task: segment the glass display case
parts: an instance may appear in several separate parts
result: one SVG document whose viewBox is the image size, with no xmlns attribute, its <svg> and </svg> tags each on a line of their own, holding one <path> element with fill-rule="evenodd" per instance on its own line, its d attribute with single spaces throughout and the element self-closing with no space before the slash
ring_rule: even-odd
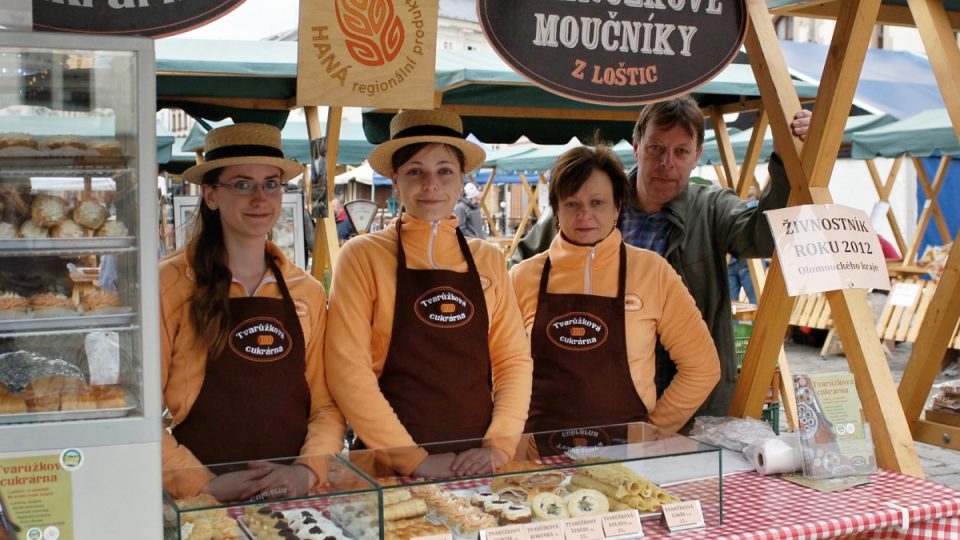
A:
<svg viewBox="0 0 960 540">
<path fill-rule="evenodd" d="M 382 514 L 384 538 L 403 539 L 432 534 L 452 534 L 455 539 L 477 538 L 480 531 L 515 526 L 536 527 L 547 524 L 557 532 L 566 527 L 584 527 L 594 520 L 601 527 L 607 527 L 602 518 L 618 512 L 618 518 L 636 515 L 648 537 L 667 532 L 660 520 L 663 504 L 697 500 L 707 528 L 722 524 L 722 474 L 719 448 L 642 423 L 527 434 L 515 440 L 464 441 L 404 449 L 352 451 L 346 458 L 353 466 L 373 478 L 382 491 Z M 465 451 L 492 446 L 504 448 L 517 444 L 513 460 L 494 469 L 491 463 L 483 472 L 444 479 L 428 479 L 397 475 L 396 469 L 411 461 L 411 455 L 462 456 Z M 350 523 L 356 507 L 329 507 L 333 522 Z"/>
<path fill-rule="evenodd" d="M 474 540 L 503 528 L 532 527 L 527 533 L 553 531 L 551 538 L 565 538 L 564 530 L 590 526 L 591 520 L 610 538 L 621 526 L 627 537 L 636 537 L 631 521 L 650 538 L 669 534 L 661 520 L 663 504 L 696 502 L 707 528 L 722 524 L 722 478 L 720 449 L 643 423 L 529 434 L 508 439 L 463 441 L 383 450 L 357 450 L 330 458 L 326 483 L 303 497 L 286 497 L 283 493 L 257 494 L 243 501 L 219 503 L 207 494 L 178 500 L 165 495 L 166 538 L 179 540 L 235 538 L 238 532 L 251 539 L 400 540 L 434 536 L 456 540 Z M 477 456 L 466 475 L 450 472 L 442 478 L 421 478 L 397 472 L 429 455 L 456 468 L 463 466 L 454 456 Z M 516 447 L 515 458 L 496 467 L 482 460 L 491 454 L 478 449 Z M 175 475 L 242 470 L 246 463 L 164 472 L 168 481 Z M 510 538 L 546 537 L 530 534 Z"/>
<path fill-rule="evenodd" d="M 177 499 L 164 492 L 164 538 L 169 540 L 224 539 L 245 538 L 268 539 L 277 538 L 335 540 L 350 538 L 373 540 L 380 538 L 378 509 L 380 493 L 375 484 L 342 461 L 329 455 L 316 458 L 324 463 L 327 477 L 304 496 L 289 497 L 282 493 L 256 494 L 241 502 L 222 504 L 210 495 L 201 495 Z M 165 472 L 165 476 L 176 475 L 207 474 L 210 469 L 216 472 L 244 470 L 248 468 L 246 463 L 236 463 Z M 331 508 L 357 508 L 358 518 L 350 523 L 335 523 L 330 518 Z M 292 459 L 272 460 L 279 463 L 289 463 Z M 360 513 L 362 509 L 369 509 L 367 514 Z"/>
<path fill-rule="evenodd" d="M 0 462 L 52 459 L 71 473 L 50 489 L 66 495 L 54 503 L 13 487 L 16 483 L 0 483 L 6 513 L 30 539 L 36 530 L 63 538 L 121 538 L 120 530 L 145 530 L 144 523 L 155 523 L 159 539 L 159 496 L 128 498 L 130 492 L 154 493 L 159 482 L 160 405 L 156 301 L 157 296 L 156 165 L 154 134 L 155 82 L 152 40 L 56 34 L 0 32 Z M 107 509 L 118 505 L 126 508 L 119 516 Z M 30 510 L 38 505 L 50 507 L 41 512 Z"/>
</svg>

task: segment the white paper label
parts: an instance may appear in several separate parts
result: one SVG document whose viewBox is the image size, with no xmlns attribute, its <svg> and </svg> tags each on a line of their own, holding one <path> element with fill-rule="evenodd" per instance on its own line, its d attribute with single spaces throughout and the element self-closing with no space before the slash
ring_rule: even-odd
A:
<svg viewBox="0 0 960 540">
<path fill-rule="evenodd" d="M 488 529 L 481 531 L 481 540 L 530 540 L 526 530 L 526 528 L 522 525 L 513 525 L 511 526 L 507 526 Z"/>
<path fill-rule="evenodd" d="M 898 306 L 908 307 L 912 308 L 917 300 L 921 290 L 921 284 L 917 283 L 897 283 L 891 292 L 889 301 L 891 305 Z"/>
<path fill-rule="evenodd" d="M 705 524 L 699 499 L 668 504 L 662 506 L 664 520 L 668 529 L 672 532 L 696 528 L 700 528 L 705 527 Z"/>
<path fill-rule="evenodd" d="M 631 535 L 631 537 L 642 537 L 643 533 L 638 511 L 632 510 L 613 512 L 601 516 L 602 525 L 606 538 L 627 535 Z"/>
<path fill-rule="evenodd" d="M 590 516 L 565 520 L 563 526 L 566 540 L 599 540 L 604 538 L 604 534 L 602 524 L 599 516 Z"/>
<path fill-rule="evenodd" d="M 877 235 L 864 212 L 840 205 L 804 205 L 765 212 L 774 238 L 788 294 L 792 296 L 853 288 L 890 290 L 890 285 L 886 265 Z"/>
</svg>

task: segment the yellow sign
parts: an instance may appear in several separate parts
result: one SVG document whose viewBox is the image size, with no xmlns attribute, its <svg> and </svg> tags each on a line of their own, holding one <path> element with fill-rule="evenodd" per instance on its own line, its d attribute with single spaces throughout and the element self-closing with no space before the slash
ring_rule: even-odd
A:
<svg viewBox="0 0 960 540">
<path fill-rule="evenodd" d="M 59 455 L 49 455 L 6 459 L 0 460 L 0 511 L 17 532 L 19 540 L 29 539 L 33 540 L 57 538 L 61 540 L 73 540 L 72 483 L 71 474 L 64 469 Z"/>
<path fill-rule="evenodd" d="M 437 21 L 439 0 L 300 0 L 300 11 L 297 92 L 297 106 L 323 105 L 434 109 L 434 91 Z"/>
</svg>

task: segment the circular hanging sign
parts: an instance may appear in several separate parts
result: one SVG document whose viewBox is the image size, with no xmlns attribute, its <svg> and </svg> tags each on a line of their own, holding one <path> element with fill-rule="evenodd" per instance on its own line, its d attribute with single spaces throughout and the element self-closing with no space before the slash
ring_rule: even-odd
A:
<svg viewBox="0 0 960 540">
<path fill-rule="evenodd" d="M 181 33 L 207 23 L 222 16 L 242 4 L 244 0 L 33 0 L 33 27 L 38 30 L 117 35 L 132 35 L 160 37 Z"/>
<path fill-rule="evenodd" d="M 487 39 L 502 58 L 516 71 L 548 91 L 576 100 L 611 105 L 633 105 L 653 102 L 688 93 L 712 79 L 735 57 L 745 36 L 746 16 L 744 0 L 523 0 L 477 0 L 479 19 Z"/>
</svg>

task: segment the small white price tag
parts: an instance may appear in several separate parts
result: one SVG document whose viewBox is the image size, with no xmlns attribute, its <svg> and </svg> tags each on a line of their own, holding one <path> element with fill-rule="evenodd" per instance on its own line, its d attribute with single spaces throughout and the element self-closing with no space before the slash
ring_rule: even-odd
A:
<svg viewBox="0 0 960 540">
<path fill-rule="evenodd" d="M 607 538 L 629 535 L 632 538 L 642 537 L 643 533 L 638 511 L 634 509 L 609 513 L 601 516 L 601 519 L 604 533 Z"/>
<path fill-rule="evenodd" d="M 669 504 L 662 505 L 663 517 L 666 525 L 670 532 L 674 532 L 691 529 L 706 527 L 704 520 L 701 506 L 699 500 L 692 500 Z"/>
<path fill-rule="evenodd" d="M 589 517 L 576 518 L 564 520 L 564 532 L 566 540 L 600 540 L 604 539 L 604 534 L 600 516 L 587 516 Z"/>
<path fill-rule="evenodd" d="M 891 292 L 889 301 L 892 306 L 913 307 L 921 290 L 921 285 L 918 283 L 897 283 Z"/>
<path fill-rule="evenodd" d="M 494 528 L 481 531 L 481 540 L 530 540 L 524 525 L 513 525 L 511 526 L 507 526 Z"/>
<path fill-rule="evenodd" d="M 525 525 L 525 527 L 529 540 L 565 540 L 563 522 L 561 521 L 543 521 L 545 522 L 530 523 Z"/>
</svg>

